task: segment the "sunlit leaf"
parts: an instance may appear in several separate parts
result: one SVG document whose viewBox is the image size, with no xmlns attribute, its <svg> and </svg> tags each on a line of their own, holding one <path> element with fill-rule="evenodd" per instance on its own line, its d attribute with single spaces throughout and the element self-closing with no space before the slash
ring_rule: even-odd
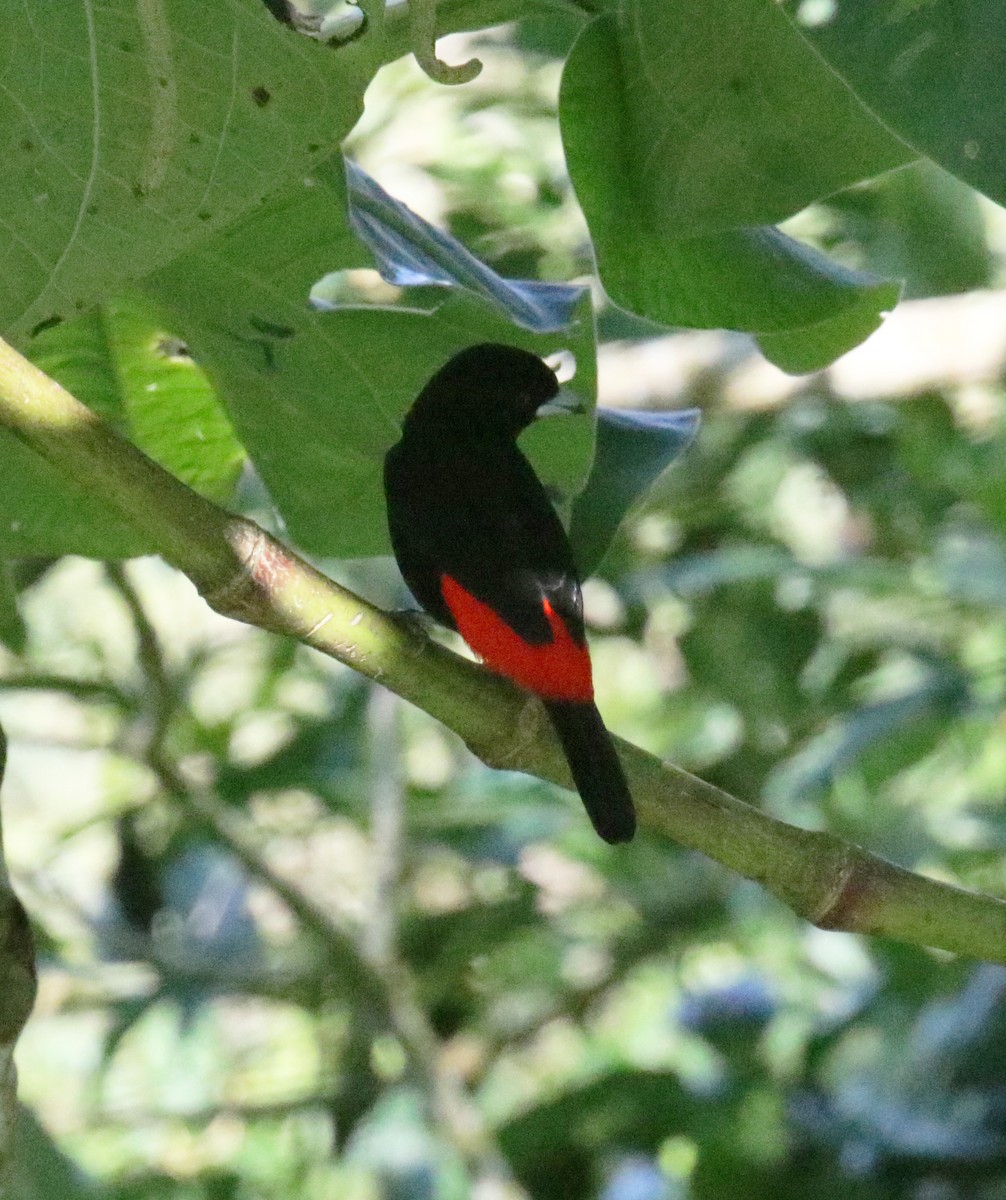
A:
<svg viewBox="0 0 1006 1200">
<path fill-rule="evenodd" d="M 102 301 L 255 208 L 268 195 L 309 170 L 312 163 L 334 150 L 355 122 L 380 49 L 378 37 L 361 38 L 336 50 L 282 31 L 262 4 L 233 0 L 208 5 L 198 0 L 172 0 L 172 4 L 116 3 L 41 10 L 16 5 L 4 14 L 5 69 L 0 114 L 7 149 L 0 184 L 0 210 L 5 214 L 0 234 L 0 327 L 20 337 L 56 316 L 69 318 Z"/>
</svg>

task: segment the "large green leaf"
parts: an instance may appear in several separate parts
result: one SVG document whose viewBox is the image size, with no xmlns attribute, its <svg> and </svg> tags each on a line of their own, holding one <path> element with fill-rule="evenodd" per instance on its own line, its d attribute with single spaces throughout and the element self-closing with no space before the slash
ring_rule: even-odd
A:
<svg viewBox="0 0 1006 1200">
<path fill-rule="evenodd" d="M 760 333 L 756 338 L 764 356 L 781 369 L 793 374 L 809 373 L 826 367 L 836 358 L 866 339 L 877 329 L 900 298 L 901 286 L 894 283 L 880 283 L 874 286 L 866 286 L 848 307 L 841 309 L 836 315 L 824 318 L 806 327 L 772 333 Z"/>
<path fill-rule="evenodd" d="M 871 0 L 834 0 L 818 10 L 814 22 L 801 27 L 805 36 L 885 124 L 920 151 L 1000 203 L 1006 203 L 1006 17 L 1006 7 L 998 0 L 899 0 L 880 5 Z M 788 0 L 787 8 L 800 9 L 795 0 Z"/>
<path fill-rule="evenodd" d="M 815 328 L 815 340 L 801 355 L 792 344 L 785 347 L 786 358 L 817 366 L 861 341 L 897 300 L 898 286 L 840 267 L 760 221 L 782 218 L 821 194 L 904 161 L 909 152 L 880 128 L 800 41 L 768 0 L 737 0 L 728 7 L 736 23 L 710 16 L 709 6 L 658 6 L 654 0 L 635 0 L 617 17 L 607 13 L 587 27 L 574 46 L 563 76 L 559 111 L 568 168 L 591 230 L 602 282 L 616 303 L 664 324 L 732 328 L 770 334 Z M 798 66 L 801 73 L 783 86 L 768 84 L 778 58 L 787 81 Z M 682 155 L 688 160 L 688 177 L 704 181 L 683 195 Z M 738 45 L 755 56 L 742 72 Z M 720 70 L 717 55 L 736 66 L 733 72 Z M 716 147 L 721 132 L 727 140 L 723 153 Z"/>
<path fill-rule="evenodd" d="M 616 23 L 601 22 L 607 36 L 614 35 L 622 78 L 618 104 L 626 137 L 620 151 L 632 161 L 636 204 L 649 210 L 654 221 L 665 222 L 679 239 L 747 226 L 777 223 L 818 198 L 909 161 L 915 154 L 881 126 L 797 33 L 773 0 L 729 0 L 713 5 L 704 0 L 630 0 L 619 7 Z M 593 103 L 599 109 L 605 100 L 598 94 Z M 599 142 L 598 153 L 612 149 Z"/>
<path fill-rule="evenodd" d="M 579 366 L 574 387 L 591 403 L 596 389 L 592 324 L 586 290 L 504 281 L 357 172 L 353 194 L 366 202 L 364 234 L 384 247 L 378 261 L 390 276 L 408 262 L 411 282 L 438 284 L 426 309 L 351 306 L 316 312 L 307 301 L 314 282 L 331 271 L 367 265 L 368 254 L 351 232 L 341 160 L 333 160 L 144 281 L 146 300 L 115 303 L 97 314 L 40 331 L 32 341 L 33 357 L 158 461 L 194 486 L 226 501 L 246 448 L 265 482 L 286 532 L 307 550 L 335 557 L 388 552 L 381 480 L 382 455 L 398 435 L 399 418 L 430 375 L 459 348 L 484 339 L 519 343 L 541 354 L 572 348 Z M 74 552 L 109 559 L 147 552 L 152 548 L 96 496 L 85 496 L 11 437 L 0 437 L 0 545 L 13 554 Z M 580 490 L 592 455 L 592 424 L 584 419 L 544 423 L 529 433 L 526 445 L 548 486 L 567 496 Z M 168 327 L 190 346 L 205 376 L 168 336 Z M 168 315 L 169 327 L 159 322 L 150 300 Z"/>
<path fill-rule="evenodd" d="M 906 295 L 913 298 L 955 294 L 995 285 L 997 258 L 987 236 L 987 208 L 975 190 L 927 158 L 862 186 L 847 190 L 825 201 L 827 212 L 836 225 L 832 237 L 855 240 L 873 267 L 884 275 L 904 279 Z"/>
<path fill-rule="evenodd" d="M 356 121 L 380 45 L 380 5 L 365 36 L 335 51 L 280 27 L 259 0 L 171 0 L 114 0 L 98 5 L 34 0 L 8 7 L 3 19 L 3 87 L 0 91 L 0 128 L 4 130 L 5 162 L 0 178 L 0 263 L 0 328 L 18 337 L 55 316 L 68 317 L 84 311 L 258 205 L 268 195 L 334 149 Z"/>
<path fill-rule="evenodd" d="M 424 282 L 422 262 L 435 257 L 441 277 L 427 309 L 358 305 L 314 312 L 306 302 L 313 284 L 329 272 L 368 264 L 367 254 L 348 230 L 346 191 L 340 161 L 328 163 L 216 239 L 151 276 L 145 286 L 173 315 L 173 322 L 216 387 L 292 539 L 313 553 L 344 557 L 389 552 L 380 470 L 385 451 L 398 438 L 400 417 L 428 378 L 457 350 L 482 340 L 507 341 L 544 355 L 561 348 L 573 349 L 578 363 L 575 389 L 590 403 L 596 390 L 592 323 L 586 291 L 568 288 L 564 305 L 549 293 L 541 328 L 556 327 L 548 312 L 574 319 L 565 331 L 544 333 L 515 327 L 514 320 L 532 321 L 523 306 L 528 291 L 517 293 L 448 239 L 386 195 L 367 185 L 367 214 L 380 227 L 382 248 L 394 257 L 408 244 L 410 280 Z M 566 496 L 580 490 L 593 453 L 590 421 L 541 422 L 530 434 L 526 445 L 547 484 Z"/>
<path fill-rule="evenodd" d="M 9 557 L 23 556 L 76 554 L 98 558 L 118 559 L 150 553 L 154 548 L 99 497 L 84 491 L 8 432 L 0 427 L 0 549 Z"/>
</svg>

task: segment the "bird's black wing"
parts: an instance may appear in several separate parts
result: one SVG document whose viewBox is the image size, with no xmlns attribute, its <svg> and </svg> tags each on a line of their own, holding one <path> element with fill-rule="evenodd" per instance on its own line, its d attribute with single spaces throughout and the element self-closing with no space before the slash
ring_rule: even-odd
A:
<svg viewBox="0 0 1006 1200">
<path fill-rule="evenodd" d="M 545 644 L 554 637 L 543 603 L 546 599 L 579 644 L 584 641 L 581 594 L 568 537 L 536 474 L 516 447 L 506 446 L 493 456 L 434 463 L 400 443 L 386 456 L 385 481 L 392 541 L 404 578 L 424 608 L 448 627 L 456 625 L 441 594 L 441 577 L 447 574 L 491 609 L 519 636 L 531 644 Z"/>
</svg>

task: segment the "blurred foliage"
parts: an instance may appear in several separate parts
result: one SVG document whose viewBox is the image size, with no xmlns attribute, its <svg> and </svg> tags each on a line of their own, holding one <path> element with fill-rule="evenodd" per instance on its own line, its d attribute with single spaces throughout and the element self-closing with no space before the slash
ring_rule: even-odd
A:
<svg viewBox="0 0 1006 1200">
<path fill-rule="evenodd" d="M 20 1044 L 22 1196 L 127 1200 L 436 1200 L 489 1195 L 624 1200 L 771 1198 L 998 1199 L 1006 1193 L 1006 971 L 806 927 L 754 887 L 645 833 L 619 852 L 596 841 L 575 798 L 531 779 L 484 770 L 423 714 L 394 707 L 389 723 L 369 685 L 310 651 L 212 617 L 184 581 L 153 560 L 111 566 L 38 554 L 11 558 L 0 576 L 0 714 L 12 745 L 4 796 L 7 859 L 35 924 L 42 976 L 38 1010 Z M 697 441 L 624 523 L 586 596 L 600 703 L 615 730 L 788 820 L 825 826 L 904 864 L 1006 894 L 1001 798 L 1006 760 L 1006 408 L 1001 385 L 847 403 L 818 375 L 783 405 L 760 408 L 727 400 L 725 356 L 672 400 L 704 411 Z M 377 177 L 393 170 L 404 193 L 502 276 L 564 281 L 591 270 L 588 238 L 564 174 L 555 117 L 558 64 L 581 26 L 570 14 L 482 38 L 488 78 L 448 97 L 400 62 L 373 89 L 352 152 Z M 805 237 L 851 270 L 904 277 L 913 296 L 941 295 L 1002 282 L 996 220 L 987 205 L 927 163 L 838 194 L 800 217 Z M 76 365 L 89 360 L 94 402 L 156 454 L 163 425 L 129 370 L 145 350 L 132 308 L 79 324 Z M 249 430 L 234 431 L 180 344 L 157 345 L 157 384 L 209 423 L 210 462 L 197 438 L 173 467 L 218 495 L 234 477 Z M 399 583 L 381 562 L 325 562 L 332 574 L 392 605 Z M 601 338 L 646 341 L 654 327 L 607 304 L 597 315 Z M 259 517 L 281 523 L 258 477 L 246 470 L 236 497 Z M 245 334 L 256 370 L 289 339 L 268 325 Z M 389 374 L 409 355 L 392 332 L 372 355 Z M 329 101 L 310 124 L 349 123 L 348 101 Z M 200 303 L 245 294 L 223 270 Z M 247 266 L 260 226 L 231 250 L 231 268 Z M 297 228 L 317 243 L 326 195 Z M 367 988 L 349 984 L 347 944 L 365 965 Z M 304 512 L 323 501 L 305 467 Z M 291 427 L 290 451 L 322 438 Z M 680 339 L 663 342 L 669 380 Z M 282 81 L 298 73 L 278 50 Z M 665 407 L 671 383 L 645 399 Z M 56 341 L 39 331 L 39 357 Z"/>
</svg>

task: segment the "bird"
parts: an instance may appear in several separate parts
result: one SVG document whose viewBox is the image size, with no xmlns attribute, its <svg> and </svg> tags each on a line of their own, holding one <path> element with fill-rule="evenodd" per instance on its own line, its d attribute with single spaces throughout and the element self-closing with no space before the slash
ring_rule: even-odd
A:
<svg viewBox="0 0 1006 1200">
<path fill-rule="evenodd" d="M 553 372 L 537 355 L 510 345 L 483 343 L 459 351 L 431 377 L 403 418 L 400 439 L 385 453 L 383 478 L 391 545 L 403 578 L 422 608 L 442 625 L 457 632 L 489 669 L 540 697 L 566 757 L 573 780 L 596 832 L 608 843 L 630 842 L 637 826 L 633 802 L 621 763 L 594 700 L 591 664 L 584 629 L 581 586 L 570 541 L 544 487 L 518 445 L 518 435 L 540 415 L 573 407 Z"/>
</svg>

